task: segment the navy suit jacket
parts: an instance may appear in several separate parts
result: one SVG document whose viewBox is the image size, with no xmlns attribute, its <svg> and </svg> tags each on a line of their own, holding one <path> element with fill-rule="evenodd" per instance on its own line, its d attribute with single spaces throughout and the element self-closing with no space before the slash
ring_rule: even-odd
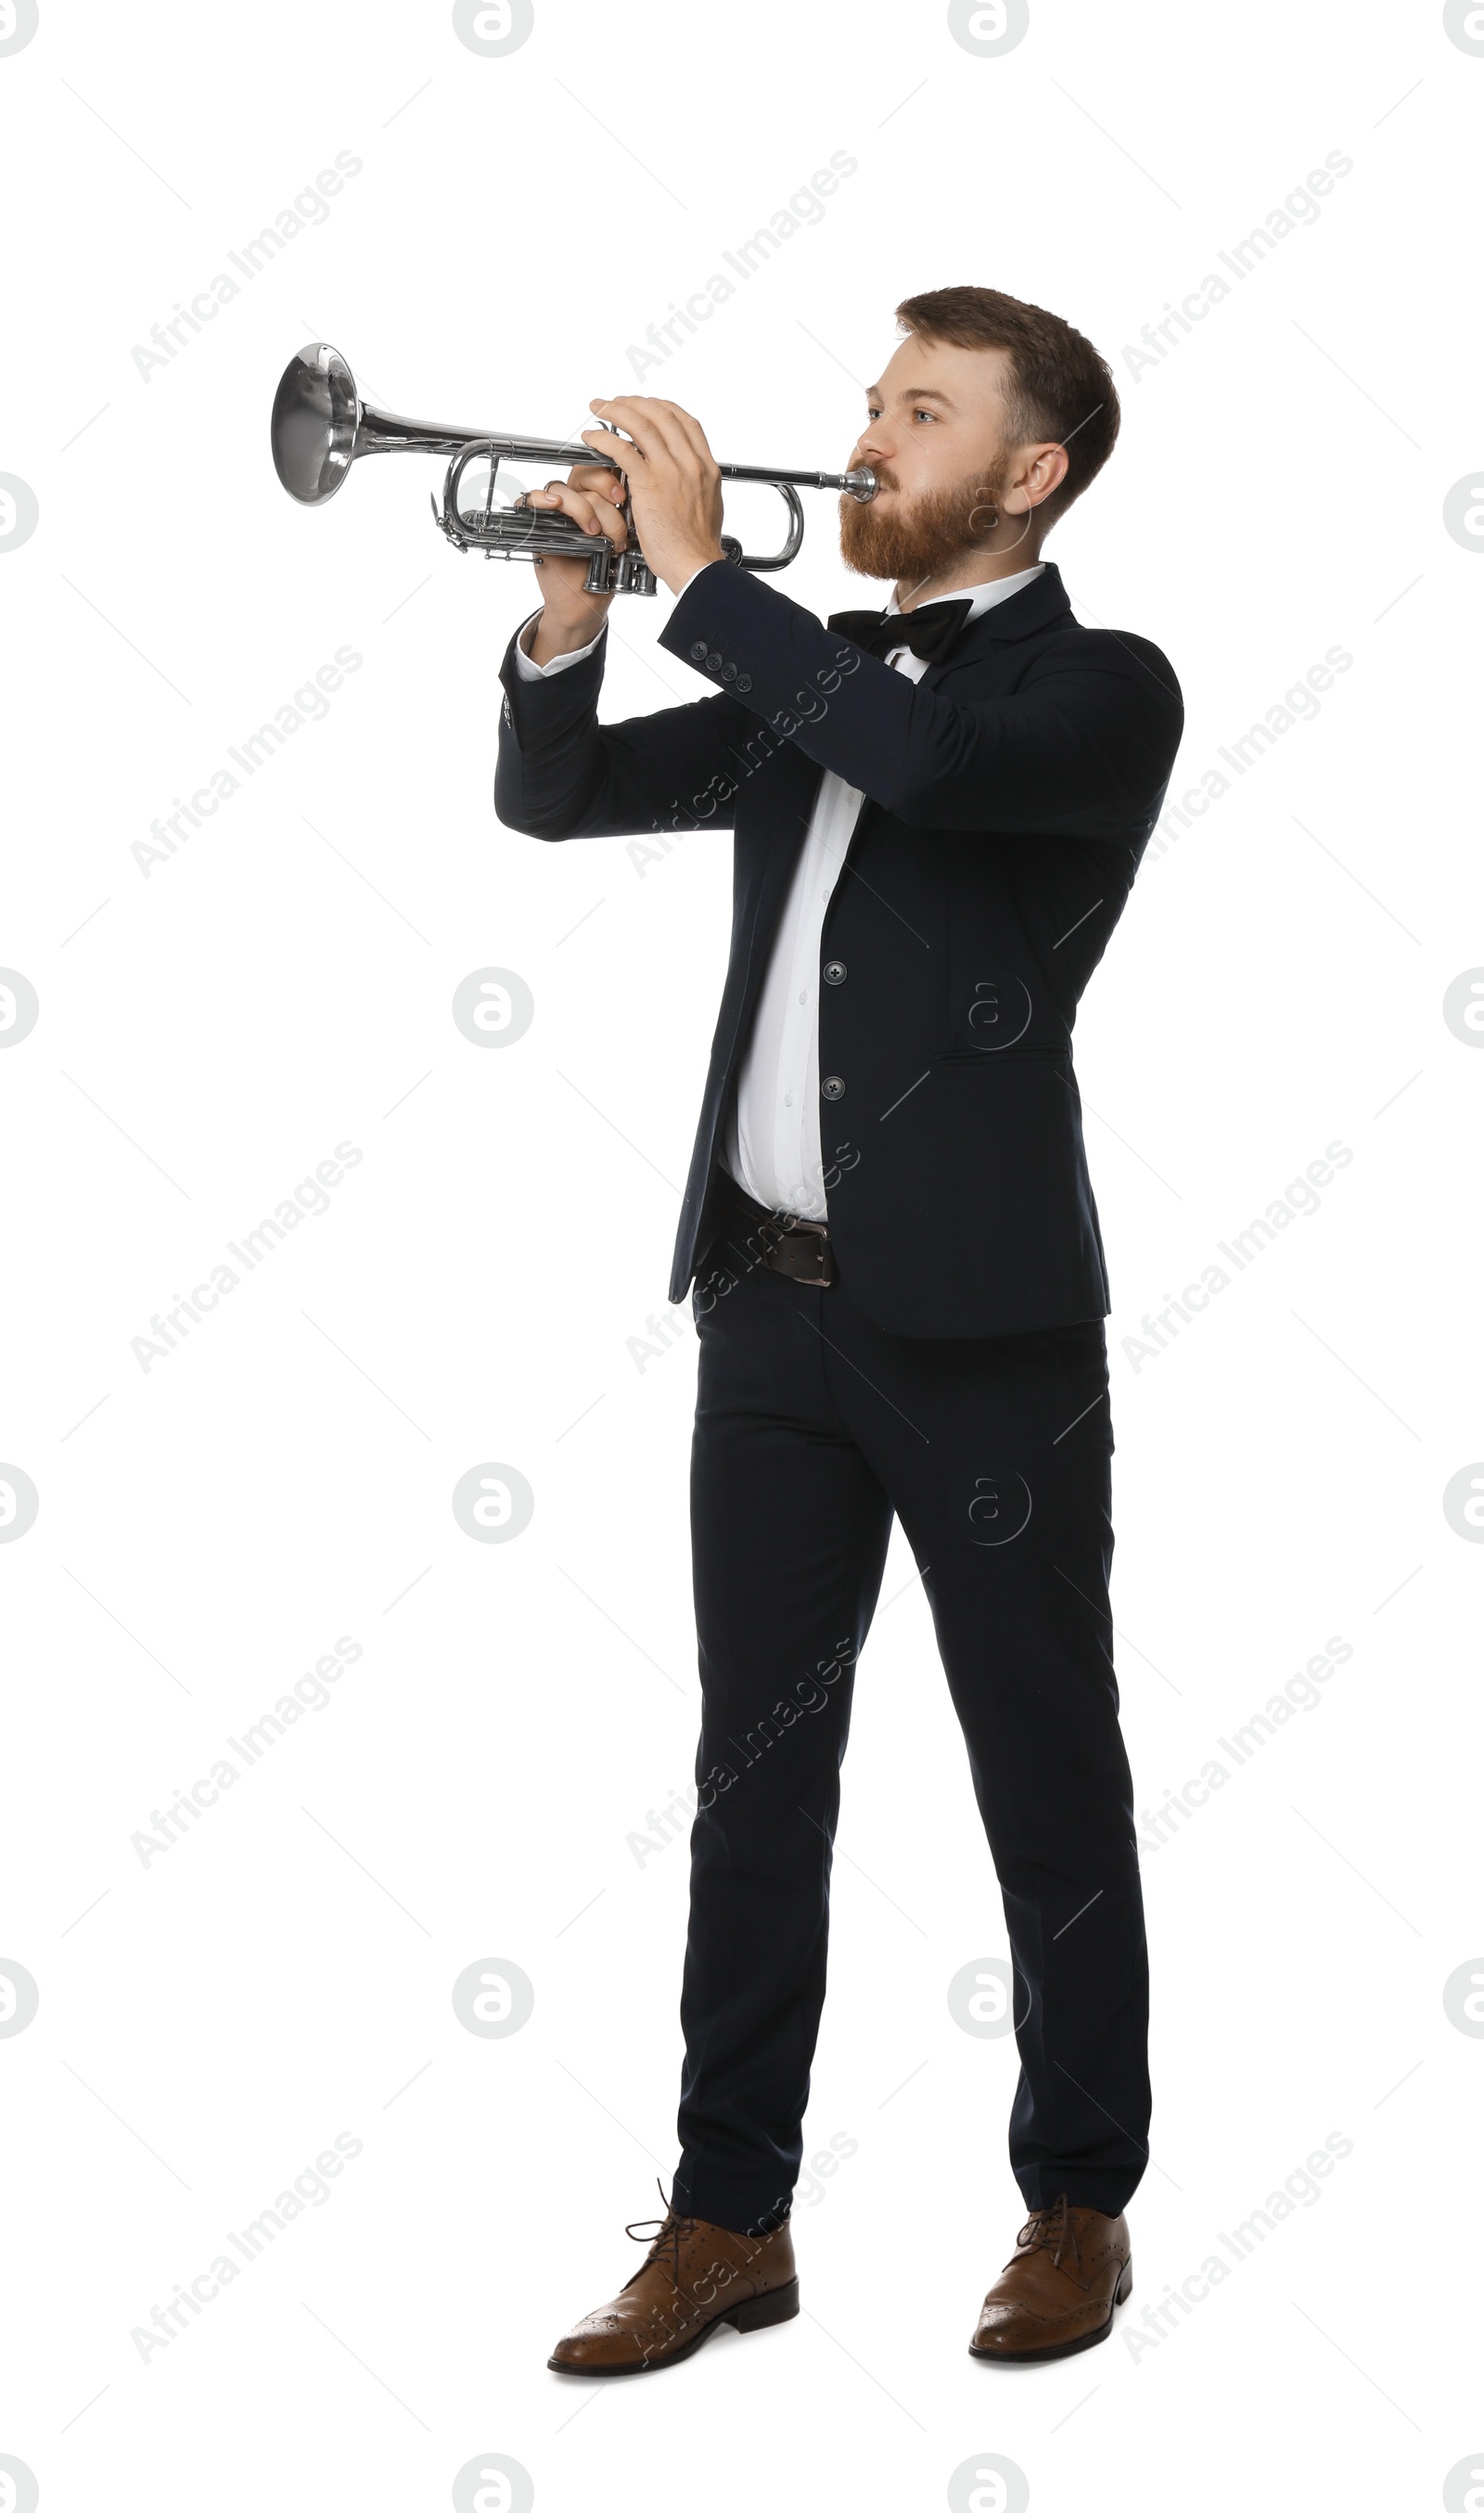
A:
<svg viewBox="0 0 1484 2513">
<path fill-rule="evenodd" d="M 865 795 L 824 920 L 818 999 L 823 1184 L 842 1277 L 860 1307 L 886 1331 L 919 1338 L 1014 1335 L 1104 1317 L 1110 1305 L 1102 1237 L 1088 1174 L 1070 1040 L 1078 1002 L 1122 909 L 1161 805 L 1182 731 L 1182 696 L 1167 658 L 1146 640 L 1075 622 L 1057 568 L 973 620 L 917 684 L 858 648 L 767 581 L 720 560 L 701 570 L 678 600 L 659 642 L 714 685 L 698 701 L 601 726 L 596 715 L 605 649 L 541 683 L 522 680 L 507 650 L 494 804 L 506 827 L 549 841 L 710 827 L 734 830 L 734 903 L 730 958 L 674 1254 L 669 1298 L 682 1299 L 714 1240 L 725 1180 L 717 1158 L 723 1124 L 780 916 L 825 769 Z"/>
</svg>

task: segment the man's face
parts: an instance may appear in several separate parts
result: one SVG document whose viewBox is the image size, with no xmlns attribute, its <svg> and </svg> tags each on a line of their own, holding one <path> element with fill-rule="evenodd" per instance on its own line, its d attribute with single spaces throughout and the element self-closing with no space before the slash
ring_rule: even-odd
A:
<svg viewBox="0 0 1484 2513">
<path fill-rule="evenodd" d="M 868 504 L 841 500 L 841 549 L 845 565 L 863 576 L 920 583 L 972 548 L 995 554 L 1025 534 L 1027 515 L 1003 516 L 1002 501 L 1012 450 L 1005 445 L 1001 380 L 1008 361 L 1007 352 L 929 342 L 913 334 L 897 348 L 878 384 L 867 390 L 867 420 L 851 457 L 851 465 L 869 464 L 878 477 L 878 494 Z"/>
</svg>

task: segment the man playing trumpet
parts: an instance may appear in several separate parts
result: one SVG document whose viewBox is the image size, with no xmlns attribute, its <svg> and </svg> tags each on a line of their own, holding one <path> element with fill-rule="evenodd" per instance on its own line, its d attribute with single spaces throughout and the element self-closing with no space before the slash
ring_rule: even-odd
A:
<svg viewBox="0 0 1484 2513">
<path fill-rule="evenodd" d="M 682 2010 L 681 2155 L 660 2232 L 622 2292 L 559 2341 L 550 2364 L 571 2374 L 615 2374 L 674 2364 L 725 2323 L 750 2331 L 798 2311 L 789 2214 L 824 1981 L 831 1856 L 855 1671 L 874 1611 L 894 1514 L 917 1558 L 1007 1916 L 1021 2069 L 1009 2155 L 1028 2215 L 970 2343 L 985 2363 L 1043 2362 L 1104 2339 L 1132 2279 L 1125 2209 L 1147 2161 L 1146 1961 L 1132 1803 L 1111 1651 L 1107 1270 L 1086 1162 L 1070 1041 L 1078 1001 L 1125 904 L 1166 787 L 1183 725 L 1180 691 L 1165 656 L 1139 636 L 1080 626 L 1042 542 L 1112 453 L 1120 414 L 1105 362 L 1060 317 L 968 285 L 911 298 L 851 459 L 877 475 L 872 502 L 840 501 L 846 566 L 894 585 L 886 610 L 818 618 L 723 553 L 721 482 L 700 422 L 668 400 L 598 400 L 584 440 L 624 466 L 581 465 L 529 500 L 622 546 L 624 492 L 646 560 L 677 601 L 660 641 L 707 685 L 697 702 L 601 725 L 606 596 L 585 592 L 582 556 L 541 560 L 542 605 L 506 653 L 495 804 L 507 827 L 549 841 L 687 827 L 734 832 L 734 938 L 674 1256 L 670 1299 L 692 1293 L 700 1344 L 691 1519 L 702 1700 Z"/>
</svg>

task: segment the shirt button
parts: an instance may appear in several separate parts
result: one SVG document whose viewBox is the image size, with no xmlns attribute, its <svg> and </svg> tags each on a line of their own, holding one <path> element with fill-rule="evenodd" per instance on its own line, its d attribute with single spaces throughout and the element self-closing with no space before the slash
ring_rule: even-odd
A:
<svg viewBox="0 0 1484 2513">
<path fill-rule="evenodd" d="M 689 650 L 691 660 L 698 662 L 704 662 L 707 651 L 704 641 L 696 641 Z"/>
<path fill-rule="evenodd" d="M 808 999 L 807 990 L 801 990 L 799 994 L 798 1000 L 801 1006 L 806 1005 Z"/>
<path fill-rule="evenodd" d="M 784 1106 L 791 1108 L 792 1102 L 792 1095 L 791 1092 L 784 1094 Z"/>
<path fill-rule="evenodd" d="M 822 974 L 824 980 L 832 985 L 837 985 L 845 980 L 847 973 L 846 963 L 837 959 L 833 959 L 823 965 Z"/>
<path fill-rule="evenodd" d="M 736 684 L 739 694 L 743 694 L 750 691 L 752 685 L 750 676 L 742 672 L 738 677 Z"/>
<path fill-rule="evenodd" d="M 821 1085 L 822 1095 L 828 1100 L 834 1101 L 843 1097 L 845 1091 L 845 1084 L 842 1078 L 837 1075 L 826 1075 Z"/>
</svg>

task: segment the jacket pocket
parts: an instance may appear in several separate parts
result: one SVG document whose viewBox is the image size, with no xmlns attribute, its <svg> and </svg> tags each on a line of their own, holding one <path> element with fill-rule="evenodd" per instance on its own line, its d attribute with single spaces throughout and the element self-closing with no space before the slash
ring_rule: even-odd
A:
<svg viewBox="0 0 1484 2513">
<path fill-rule="evenodd" d="M 931 1063 L 935 1066 L 951 1064 L 988 1067 L 1026 1057 L 1059 1058 L 1069 1065 L 1072 1052 L 1068 1045 L 1052 1043 L 1022 1043 L 1000 1048 L 957 1048 L 940 1052 L 932 1057 Z"/>
</svg>

